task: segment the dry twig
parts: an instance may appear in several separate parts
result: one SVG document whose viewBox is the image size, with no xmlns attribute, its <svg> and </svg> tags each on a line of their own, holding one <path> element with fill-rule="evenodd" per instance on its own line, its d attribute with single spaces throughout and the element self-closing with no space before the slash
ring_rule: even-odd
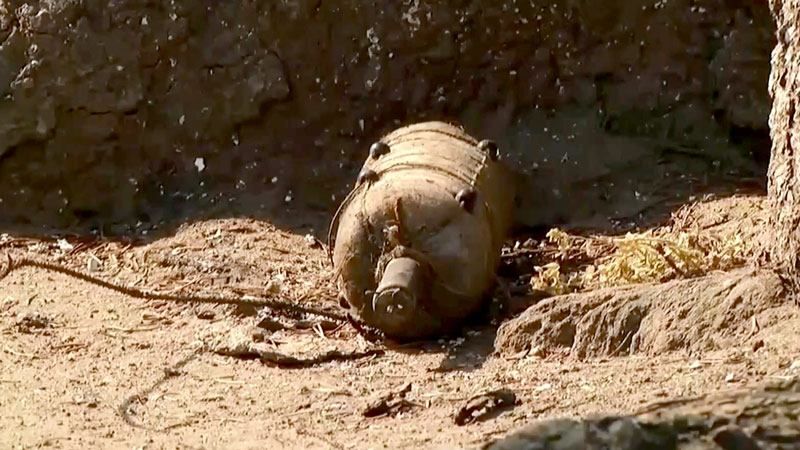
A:
<svg viewBox="0 0 800 450">
<path fill-rule="evenodd" d="M 273 312 L 291 316 L 302 314 L 309 314 L 327 318 L 339 322 L 347 322 L 346 316 L 315 308 L 303 306 L 288 302 L 259 298 L 215 295 L 211 296 L 204 296 L 192 294 L 177 294 L 156 292 L 124 285 L 111 281 L 104 280 L 95 276 L 55 263 L 42 261 L 27 257 L 14 259 L 7 253 L 7 264 L 0 272 L 0 281 L 14 271 L 26 267 L 33 267 L 62 274 L 136 298 L 184 303 L 228 304 L 270 308 Z"/>
<path fill-rule="evenodd" d="M 376 349 L 364 351 L 343 352 L 339 350 L 333 350 L 314 356 L 307 358 L 301 358 L 272 351 L 258 349 L 251 346 L 247 348 L 227 348 L 223 347 L 214 350 L 214 352 L 220 355 L 234 357 L 244 359 L 260 359 L 263 363 L 285 368 L 307 368 L 330 362 L 339 361 L 351 361 L 376 356 L 380 356 L 384 354 L 384 350 Z"/>
</svg>

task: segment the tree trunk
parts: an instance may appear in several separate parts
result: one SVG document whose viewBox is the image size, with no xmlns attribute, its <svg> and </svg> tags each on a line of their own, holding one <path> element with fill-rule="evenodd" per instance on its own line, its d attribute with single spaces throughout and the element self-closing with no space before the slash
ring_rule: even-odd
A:
<svg viewBox="0 0 800 450">
<path fill-rule="evenodd" d="M 770 6 L 777 23 L 777 43 L 772 55 L 772 69 L 769 82 L 769 89 L 773 104 L 769 120 L 772 140 L 771 159 L 768 174 L 768 196 L 773 210 L 765 242 L 768 259 L 786 274 L 794 287 L 800 286 L 800 140 L 800 123 L 797 119 L 797 106 L 800 93 L 800 20 L 800 0 L 770 0 Z"/>
</svg>

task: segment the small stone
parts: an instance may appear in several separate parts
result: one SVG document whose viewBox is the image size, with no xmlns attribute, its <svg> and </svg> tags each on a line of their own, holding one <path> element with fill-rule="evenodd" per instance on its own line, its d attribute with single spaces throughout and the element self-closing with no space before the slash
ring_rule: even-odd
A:
<svg viewBox="0 0 800 450">
<path fill-rule="evenodd" d="M 548 354 L 548 353 L 545 347 L 541 346 L 533 346 L 530 350 L 529 354 L 535 357 L 540 358 L 545 358 Z"/>
<path fill-rule="evenodd" d="M 73 250 L 74 248 L 75 247 L 64 239 L 60 239 L 56 242 L 60 250 L 64 252 L 68 252 Z"/>
<path fill-rule="evenodd" d="M 214 319 L 216 315 L 213 311 L 201 311 L 197 313 L 197 317 L 200 319 L 205 320 L 210 320 Z"/>
<path fill-rule="evenodd" d="M 79 405 L 83 405 L 90 408 L 94 408 L 98 407 L 99 403 L 98 399 L 94 394 L 90 393 L 81 393 L 83 394 L 78 394 L 73 397 L 73 402 Z"/>
<path fill-rule="evenodd" d="M 725 450 L 757 450 L 762 447 L 742 430 L 735 426 L 726 426 L 715 433 L 712 438 L 718 446 Z"/>
<path fill-rule="evenodd" d="M 266 331 L 273 332 L 280 331 L 286 329 L 286 326 L 278 321 L 270 317 L 263 317 L 256 326 L 258 329 L 253 331 L 254 334 L 260 331 L 263 338 L 263 332 Z"/>
<path fill-rule="evenodd" d="M 53 319 L 47 315 L 37 312 L 27 312 L 25 313 L 20 313 L 17 317 L 15 325 L 17 330 L 22 333 L 30 334 L 37 330 L 42 330 L 52 326 Z"/>
<path fill-rule="evenodd" d="M 203 158 L 198 157 L 194 160 L 194 164 L 198 172 L 202 172 L 205 168 L 206 167 L 205 162 Z"/>
<path fill-rule="evenodd" d="M 99 271 L 102 264 L 100 260 L 94 255 L 89 255 L 87 262 L 87 271 L 91 272 L 95 272 Z"/>
<path fill-rule="evenodd" d="M 282 284 L 281 280 L 277 279 L 273 279 L 269 281 L 268 282 L 266 286 L 266 291 L 271 294 L 276 294 L 280 292 L 282 288 Z"/>
<path fill-rule="evenodd" d="M 0 310 L 5 310 L 9 309 L 18 303 L 17 302 L 13 297 L 5 297 L 0 304 Z"/>
<path fill-rule="evenodd" d="M 266 337 L 264 331 L 265 330 L 263 330 L 256 329 L 251 332 L 251 336 L 253 340 L 253 342 L 264 342 Z"/>
</svg>

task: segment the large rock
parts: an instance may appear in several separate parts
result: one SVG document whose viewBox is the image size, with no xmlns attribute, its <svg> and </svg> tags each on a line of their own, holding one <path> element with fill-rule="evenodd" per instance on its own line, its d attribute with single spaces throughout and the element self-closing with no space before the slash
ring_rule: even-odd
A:
<svg viewBox="0 0 800 450">
<path fill-rule="evenodd" d="M 792 379 L 752 387 L 738 391 L 720 392 L 697 399 L 675 399 L 656 405 L 646 414 L 627 416 L 597 416 L 579 420 L 567 419 L 553 419 L 532 424 L 483 446 L 482 450 L 581 450 L 596 449 L 619 450 L 677 450 L 682 449 L 705 450 L 780 449 L 799 449 L 800 443 L 800 379 Z"/>
<path fill-rule="evenodd" d="M 659 284 L 637 285 L 624 288 L 607 288 L 594 291 L 551 297 L 531 307 L 517 317 L 504 323 L 498 331 L 495 346 L 501 353 L 514 354 L 528 350 L 540 352 L 565 352 L 578 357 L 612 356 L 635 354 L 661 354 L 675 350 L 703 351 L 722 349 L 746 340 L 754 334 L 753 320 L 765 327 L 775 324 L 777 311 L 793 311 L 797 307 L 787 298 L 782 279 L 773 272 L 742 269 L 728 273 L 716 273 L 700 278 L 675 281 Z"/>
</svg>

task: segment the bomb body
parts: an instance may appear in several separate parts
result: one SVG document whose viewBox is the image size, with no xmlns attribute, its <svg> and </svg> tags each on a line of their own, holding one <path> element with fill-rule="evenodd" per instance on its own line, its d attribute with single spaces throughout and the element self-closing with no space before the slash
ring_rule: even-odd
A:
<svg viewBox="0 0 800 450">
<path fill-rule="evenodd" d="M 440 122 L 424 122 L 397 129 L 372 145 L 355 187 L 343 202 L 332 223 L 329 237 L 340 296 L 355 316 L 392 338 L 400 340 L 426 338 L 453 330 L 487 301 L 487 296 L 493 288 L 503 242 L 510 226 L 514 193 L 511 178 L 499 159 L 496 145 L 489 141 L 478 141 L 456 126 Z"/>
</svg>

